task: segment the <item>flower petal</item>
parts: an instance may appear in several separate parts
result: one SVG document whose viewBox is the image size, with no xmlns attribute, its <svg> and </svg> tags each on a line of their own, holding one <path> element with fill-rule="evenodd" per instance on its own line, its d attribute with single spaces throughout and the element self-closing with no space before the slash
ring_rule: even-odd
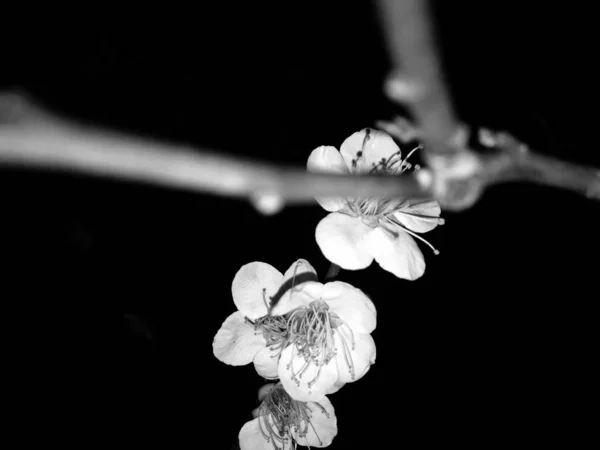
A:
<svg viewBox="0 0 600 450">
<path fill-rule="evenodd" d="M 351 217 L 345 214 L 339 213 L 331 213 L 319 222 L 316 228 L 315 237 L 318 244 L 324 256 L 331 262 L 347 270 L 356 270 L 368 267 L 373 262 L 373 257 L 370 252 L 367 245 L 366 238 L 373 229 L 366 225 L 358 218 Z"/>
<path fill-rule="evenodd" d="M 256 370 L 258 374 L 264 378 L 269 379 L 274 379 L 278 378 L 278 361 L 277 352 L 271 347 L 265 347 L 257 353 L 254 359 L 254 365 Z"/>
<path fill-rule="evenodd" d="M 238 436 L 241 450 L 273 450 L 273 443 L 265 438 L 261 431 L 261 425 L 259 424 L 259 420 L 266 420 L 264 418 L 258 417 L 244 424 Z M 291 450 L 293 446 L 292 439 L 288 439 L 284 442 L 283 447 L 277 447 L 283 450 Z M 273 422 L 269 414 L 266 418 L 268 422 L 267 426 L 279 436 L 277 432 L 277 428 L 272 426 Z M 277 444 L 281 444 L 282 442 L 278 440 Z"/>
<path fill-rule="evenodd" d="M 283 315 L 292 310 L 299 307 L 308 306 L 313 301 L 320 299 L 323 286 L 322 282 L 308 281 L 287 291 L 281 298 L 272 311 L 272 315 Z"/>
<path fill-rule="evenodd" d="M 268 313 L 268 309 L 265 304 L 265 300 L 269 302 L 270 297 L 274 296 L 277 292 L 282 283 L 283 276 L 279 271 L 268 264 L 261 262 L 252 262 L 241 267 L 235 276 L 232 285 L 232 294 L 234 302 L 239 311 L 245 316 L 251 319 L 262 317 Z"/>
<path fill-rule="evenodd" d="M 213 340 L 213 354 L 221 361 L 230 365 L 236 366 L 249 364 L 253 360 L 257 353 L 265 347 L 266 343 L 262 334 L 256 334 L 253 326 L 245 322 L 242 312 L 236 311 L 225 320 Z"/>
<path fill-rule="evenodd" d="M 401 155 L 400 149 L 389 135 L 381 131 L 369 128 L 366 128 L 353 134 L 344 141 L 341 146 L 340 152 L 346 163 L 349 170 L 354 174 L 369 173 L 373 167 L 383 159 L 387 160 L 397 153 L 398 159 Z"/>
<path fill-rule="evenodd" d="M 435 228 L 440 222 L 439 218 L 441 211 L 440 207 L 437 201 L 433 200 L 432 201 L 416 202 L 408 202 L 406 206 L 394 213 L 394 217 L 404 226 L 413 231 L 420 233 L 425 233 Z"/>
<path fill-rule="evenodd" d="M 318 403 L 314 402 L 307 402 L 307 406 L 311 412 L 310 424 L 303 425 L 302 428 L 307 430 L 306 436 L 300 437 L 296 431 L 292 431 L 292 434 L 297 443 L 302 446 L 321 448 L 329 446 L 332 442 L 338 431 L 337 426 L 337 420 L 333 406 L 327 397 L 323 397 Z"/>
<path fill-rule="evenodd" d="M 372 301 L 360 290 L 347 283 L 339 281 L 335 281 L 325 284 L 322 291 L 321 298 L 326 301 L 331 311 L 337 315 L 354 331 L 365 333 L 371 333 L 376 327 L 376 308 Z"/>
<path fill-rule="evenodd" d="M 296 400 L 301 401 L 319 401 L 324 397 L 326 390 L 330 388 L 338 379 L 338 372 L 334 359 L 320 368 L 311 362 L 306 362 L 303 357 L 299 356 L 295 344 L 293 344 L 284 349 L 279 360 L 278 370 L 279 378 L 287 393 Z M 291 377 L 295 373 L 298 383 Z M 311 387 L 307 386 L 311 382 Z"/>
<path fill-rule="evenodd" d="M 375 259 L 382 268 L 402 279 L 414 280 L 420 278 L 423 274 L 425 270 L 425 263 L 423 255 L 418 247 L 416 243 L 410 235 L 399 228 L 392 233 L 388 230 L 378 227 L 369 234 L 368 239 L 369 247 Z"/>
<path fill-rule="evenodd" d="M 376 348 L 374 340 L 370 334 L 366 333 L 352 333 L 344 327 L 337 329 L 334 338 L 338 352 L 335 358 L 337 364 L 339 376 L 338 382 L 344 383 L 357 381 L 367 373 L 371 365 L 375 363 L 376 357 Z M 343 340 L 346 342 L 349 355 L 345 355 L 343 350 L 344 344 Z M 348 356 L 351 358 L 351 362 L 354 373 L 354 378 L 352 378 L 349 362 Z M 352 341 L 354 341 L 354 349 L 352 349 Z"/>
<path fill-rule="evenodd" d="M 341 389 L 346 383 L 338 380 L 337 382 L 332 385 L 334 386 L 332 386 L 326 390 L 325 394 L 327 395 L 335 393 Z"/>
<path fill-rule="evenodd" d="M 326 173 L 349 174 L 349 171 L 345 161 L 340 152 L 334 146 L 320 146 L 310 153 L 307 164 L 307 169 L 309 172 L 320 173 Z"/>
<path fill-rule="evenodd" d="M 340 153 L 335 147 L 329 146 L 322 146 L 312 151 L 308 159 L 307 166 L 308 172 L 319 173 L 335 173 L 348 175 L 349 172 L 345 162 Z M 332 212 L 342 209 L 345 205 L 346 201 L 344 197 L 316 197 L 317 202 L 327 211 Z"/>
</svg>

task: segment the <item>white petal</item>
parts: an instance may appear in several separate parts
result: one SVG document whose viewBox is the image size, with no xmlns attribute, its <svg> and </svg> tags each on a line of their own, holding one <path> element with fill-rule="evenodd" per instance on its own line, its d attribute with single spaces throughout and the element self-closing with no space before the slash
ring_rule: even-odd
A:
<svg viewBox="0 0 600 450">
<path fill-rule="evenodd" d="M 232 285 L 232 294 L 234 302 L 238 309 L 245 316 L 251 319 L 255 319 L 266 315 L 268 311 L 265 301 L 270 302 L 270 298 L 278 291 L 283 279 L 283 275 L 279 271 L 268 264 L 261 262 L 252 262 L 241 267 L 235 276 Z"/>
<path fill-rule="evenodd" d="M 329 306 L 330 310 L 342 319 L 349 326 L 355 331 L 363 333 L 371 333 L 376 327 L 376 308 L 372 301 L 360 290 L 347 283 L 339 281 L 335 281 L 325 284 L 322 291 L 321 298 L 326 301 Z"/>
<path fill-rule="evenodd" d="M 258 374 L 264 378 L 269 379 L 273 379 L 278 378 L 278 361 L 277 352 L 270 347 L 265 347 L 257 353 L 254 359 L 254 365 L 256 370 Z"/>
<path fill-rule="evenodd" d="M 273 449 L 271 445 L 261 433 L 259 423 L 260 418 L 256 418 L 244 424 L 238 436 L 241 450 L 268 450 Z"/>
<path fill-rule="evenodd" d="M 316 376 L 319 371 L 317 366 L 311 362 L 306 362 L 303 357 L 298 356 L 295 344 L 293 344 L 284 349 L 279 360 L 278 372 L 280 380 L 286 391 L 293 399 L 300 401 L 319 401 L 324 397 L 326 390 L 330 388 L 338 379 L 337 367 L 335 363 L 335 359 L 332 359 L 329 364 L 321 367 L 320 373 Z M 299 381 L 298 385 L 292 378 L 292 373 L 297 374 L 296 378 Z M 306 366 L 301 378 L 298 375 Z M 307 383 L 312 383 L 310 389 Z"/>
<path fill-rule="evenodd" d="M 261 431 L 259 423 L 259 420 L 265 420 L 260 418 L 256 418 L 251 421 L 247 422 L 241 429 L 238 437 L 241 450 L 273 450 L 273 443 L 266 440 Z M 284 450 L 291 450 L 293 445 L 292 443 L 292 439 L 288 439 L 283 448 L 281 446 L 277 447 Z M 267 416 L 267 419 L 271 425 L 272 423 L 270 416 Z M 273 431 L 277 432 L 276 427 L 272 427 Z"/>
<path fill-rule="evenodd" d="M 388 231 L 378 227 L 369 234 L 368 239 L 369 247 L 375 259 L 382 268 L 400 278 L 411 280 L 415 280 L 422 276 L 425 270 L 425 263 L 423 255 L 412 237 L 398 227 L 395 237 Z"/>
<path fill-rule="evenodd" d="M 307 164 L 307 171 L 317 173 L 326 173 L 349 174 L 346 164 L 340 153 L 335 147 L 329 146 L 321 146 L 311 152 Z M 341 209 L 345 206 L 346 202 L 345 197 L 319 197 L 315 199 L 326 211 L 333 212 Z"/>
<path fill-rule="evenodd" d="M 307 274 L 311 274 L 315 277 L 310 281 L 316 281 L 318 278 L 316 270 L 313 267 L 307 260 L 303 259 L 299 259 L 290 266 L 290 268 L 284 273 L 282 285 L 283 283 L 284 287 L 289 281 L 291 288 L 291 284 L 296 285 L 296 279 L 301 276 L 306 277 Z"/>
<path fill-rule="evenodd" d="M 249 364 L 254 358 L 257 353 L 265 347 L 266 343 L 262 333 L 256 334 L 253 326 L 244 321 L 244 316 L 241 312 L 236 311 L 225 320 L 213 340 L 213 354 L 221 361 L 230 365 L 236 366 Z"/>
<path fill-rule="evenodd" d="M 340 213 L 332 213 L 322 219 L 317 226 L 315 234 L 316 240 L 324 256 L 331 262 L 347 270 L 356 270 L 368 267 L 373 262 L 373 257 L 369 251 L 366 239 L 373 229 L 363 223 L 360 218 L 356 218 Z"/>
<path fill-rule="evenodd" d="M 388 134 L 378 130 L 367 128 L 353 134 L 344 141 L 340 150 L 349 170 L 353 173 L 369 173 L 375 164 L 379 163 L 383 159 L 387 160 L 395 154 L 399 157 L 401 155 L 399 147 Z M 356 166 L 352 161 L 356 161 Z"/>
<path fill-rule="evenodd" d="M 326 173 L 349 174 L 349 172 L 343 157 L 335 147 L 331 146 L 320 146 L 310 153 L 307 164 L 307 169 L 309 172 L 320 173 Z"/>
<path fill-rule="evenodd" d="M 410 202 L 400 210 L 394 213 L 394 217 L 404 226 L 413 231 L 420 233 L 425 233 L 435 228 L 439 223 L 438 217 L 439 218 L 441 211 L 438 201 Z"/>
<path fill-rule="evenodd" d="M 293 436 L 298 444 L 303 446 L 320 448 L 329 446 L 337 434 L 337 420 L 333 406 L 327 397 L 323 397 L 318 403 L 314 402 L 307 402 L 307 406 L 311 412 L 310 424 L 306 428 L 303 423 L 302 429 L 307 428 L 307 434 L 303 437 L 298 436 L 298 433 L 293 432 Z"/>
<path fill-rule="evenodd" d="M 308 281 L 287 291 L 281 298 L 274 308 L 273 307 L 272 315 L 283 315 L 296 308 L 308 306 L 311 302 L 321 298 L 321 294 L 323 287 L 323 283 L 312 281 Z"/>
<path fill-rule="evenodd" d="M 341 389 L 346 383 L 338 380 L 333 386 L 326 390 L 326 395 L 332 394 L 335 393 Z"/>
<path fill-rule="evenodd" d="M 344 383 L 357 381 L 367 373 L 371 365 L 375 363 L 376 357 L 376 348 L 374 340 L 370 334 L 364 333 L 351 333 L 344 326 L 334 334 L 334 338 L 338 351 L 335 359 L 338 367 L 339 378 L 338 382 Z M 346 343 L 349 354 L 343 351 L 344 344 L 343 339 Z M 354 370 L 354 379 L 351 374 L 350 363 Z M 354 340 L 354 349 L 352 349 L 352 340 Z M 346 359 L 351 357 L 351 361 Z"/>
</svg>

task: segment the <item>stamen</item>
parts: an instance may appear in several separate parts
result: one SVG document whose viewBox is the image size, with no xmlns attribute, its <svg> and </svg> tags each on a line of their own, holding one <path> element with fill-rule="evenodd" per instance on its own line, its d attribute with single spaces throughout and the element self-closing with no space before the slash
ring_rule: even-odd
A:
<svg viewBox="0 0 600 450">
<path fill-rule="evenodd" d="M 439 226 L 445 223 L 445 219 L 436 216 L 422 215 L 417 214 L 403 211 L 401 210 L 397 210 L 399 211 L 394 211 L 396 212 L 405 215 L 410 216 L 423 221 L 428 222 L 437 222 Z"/>
<path fill-rule="evenodd" d="M 313 363 L 316 367 L 316 372 L 313 378 L 307 382 L 308 389 L 312 388 L 320 376 L 323 366 L 329 363 L 335 355 L 335 347 L 333 339 L 333 333 L 334 327 L 331 322 L 332 317 L 328 311 L 328 305 L 320 300 L 310 302 L 309 307 L 298 308 L 292 312 L 288 320 L 289 340 L 293 346 L 291 357 L 286 369 L 291 371 L 291 378 L 299 387 L 302 376 Z M 299 358 L 304 358 L 304 364 L 299 368 L 293 367 L 293 362 Z"/>
<path fill-rule="evenodd" d="M 377 173 L 387 173 L 392 172 L 392 166 L 397 163 L 401 161 L 401 150 L 398 151 L 391 155 L 388 159 L 384 158 L 375 163 L 372 163 L 372 167 L 369 172 L 370 174 Z M 395 157 L 399 157 L 395 159 Z"/>
<path fill-rule="evenodd" d="M 292 278 L 291 289 L 294 289 L 295 285 L 295 280 L 298 269 L 298 268 L 301 263 L 300 261 L 297 261 L 295 265 L 293 276 Z"/>
<path fill-rule="evenodd" d="M 278 357 L 283 349 L 287 346 L 289 332 L 287 326 L 287 319 L 283 316 L 273 316 L 267 315 L 252 321 L 246 318 L 246 321 L 252 324 L 255 330 L 255 334 L 262 333 L 267 345 L 274 350 L 278 350 L 275 355 L 270 356 L 273 357 Z"/>
<path fill-rule="evenodd" d="M 414 152 L 422 148 L 422 147 L 423 146 L 419 145 L 412 150 L 409 153 L 404 159 L 405 162 L 407 162 L 407 161 Z"/>
<path fill-rule="evenodd" d="M 355 373 L 352 356 L 350 350 L 346 341 L 341 331 L 341 328 L 338 328 L 339 337 L 342 342 L 343 346 L 344 358 L 349 368 L 349 372 L 352 380 L 356 379 L 355 378 Z M 352 333 L 352 351 L 355 348 L 354 337 Z"/>
<path fill-rule="evenodd" d="M 401 151 L 399 151 L 395 153 L 388 159 L 387 166 L 387 172 L 391 174 L 397 174 L 399 170 L 402 171 L 402 169 L 405 163 L 401 156 Z M 400 166 L 398 167 L 394 167 L 398 165 Z"/>
<path fill-rule="evenodd" d="M 299 437 L 305 437 L 308 433 L 309 429 L 312 428 L 321 446 L 323 442 L 318 435 L 314 426 L 311 421 L 312 413 L 306 402 L 302 402 L 292 399 L 282 386 L 278 383 L 267 395 L 258 409 L 259 424 L 259 428 L 264 438 L 273 445 L 273 449 L 280 450 L 293 443 L 295 449 L 297 444 L 292 437 L 292 431 L 296 432 Z M 328 418 L 329 414 L 322 405 L 313 402 Z"/>
<path fill-rule="evenodd" d="M 323 446 L 323 442 L 322 441 L 318 435 L 318 434 L 312 422 L 309 422 L 310 425 L 313 430 L 313 431 L 319 442 L 319 445 L 322 446 Z M 310 446 L 309 449 L 310 450 Z"/>
<path fill-rule="evenodd" d="M 433 245 L 423 238 L 402 225 L 398 221 L 394 220 L 387 216 L 386 216 L 381 219 L 382 220 L 386 220 L 393 225 L 399 227 L 410 235 L 420 240 L 430 247 L 433 251 L 435 255 L 439 255 L 440 251 L 436 249 Z M 386 228 L 387 231 L 392 232 L 394 231 Z"/>
<path fill-rule="evenodd" d="M 361 150 L 364 150 L 364 148 L 367 143 L 371 138 L 371 130 L 370 128 L 366 128 L 364 129 L 365 133 L 365 137 L 364 137 L 362 145 Z"/>
<path fill-rule="evenodd" d="M 392 199 L 366 198 L 360 198 L 356 199 L 347 199 L 346 204 L 347 207 L 345 212 L 354 217 L 357 215 L 372 217 L 386 214 L 392 211 L 398 204 L 398 200 Z M 413 167 L 412 164 L 407 161 L 414 152 L 422 148 L 422 146 L 418 145 L 408 153 L 408 154 L 403 160 L 401 150 L 399 150 L 387 158 L 383 158 L 376 163 L 372 163 L 372 167 L 369 173 L 379 173 L 396 174 L 401 173 Z M 357 158 L 352 160 L 353 167 L 355 166 L 360 156 L 362 156 L 362 151 L 356 154 Z M 415 170 L 420 167 L 415 164 Z M 372 225 L 367 220 L 366 225 Z"/>
</svg>

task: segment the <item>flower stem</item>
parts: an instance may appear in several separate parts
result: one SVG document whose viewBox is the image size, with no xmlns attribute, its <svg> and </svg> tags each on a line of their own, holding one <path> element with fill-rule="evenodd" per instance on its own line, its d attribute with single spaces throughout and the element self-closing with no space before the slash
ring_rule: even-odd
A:
<svg viewBox="0 0 600 450">
<path fill-rule="evenodd" d="M 324 281 L 330 281 L 334 279 L 339 273 L 341 269 L 341 267 L 333 263 L 332 262 L 327 273 L 325 277 Z"/>
</svg>

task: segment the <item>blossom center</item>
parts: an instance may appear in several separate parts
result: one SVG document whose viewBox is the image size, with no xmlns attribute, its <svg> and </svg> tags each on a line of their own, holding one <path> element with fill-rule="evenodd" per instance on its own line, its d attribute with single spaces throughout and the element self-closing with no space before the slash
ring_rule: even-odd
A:
<svg viewBox="0 0 600 450">
<path fill-rule="evenodd" d="M 400 209 L 406 202 L 403 200 L 368 198 L 359 198 L 357 199 L 348 199 L 346 208 L 342 211 L 352 216 L 356 217 L 360 216 L 364 223 L 373 228 L 378 227 L 378 218 L 391 214 Z M 416 170 L 420 169 L 418 165 L 413 166 L 407 159 L 417 150 L 422 147 L 416 146 L 403 160 L 400 149 L 387 158 L 381 158 L 379 161 L 371 163 L 371 167 L 368 173 L 372 175 L 374 174 L 387 175 L 398 175 L 413 167 Z M 356 153 L 356 157 L 352 161 L 353 167 L 362 158 L 364 154 L 362 150 Z"/>
<path fill-rule="evenodd" d="M 309 390 L 319 378 L 322 368 L 329 363 L 337 354 L 339 349 L 343 352 L 352 378 L 354 378 L 354 367 L 350 350 L 354 350 L 355 345 L 352 330 L 334 313 L 330 312 L 328 304 L 322 300 L 315 300 L 306 307 L 298 308 L 291 312 L 288 321 L 289 342 L 293 345 L 292 356 L 287 366 L 288 371 L 292 366 L 291 377 L 298 386 L 303 375 L 312 364 L 318 368 L 313 379 L 308 382 Z M 304 364 L 296 371 L 292 364 L 296 357 L 304 358 Z M 342 327 L 346 327 L 350 332 L 350 346 L 346 341 L 344 335 L 340 333 Z M 338 334 L 342 345 L 341 349 L 337 348 L 334 339 L 334 333 Z"/>
<path fill-rule="evenodd" d="M 258 409 L 259 423 L 259 427 L 262 434 L 268 442 L 272 442 L 274 449 L 282 449 L 289 445 L 293 431 L 299 437 L 305 437 L 310 428 L 314 428 L 311 423 L 311 411 L 308 407 L 307 403 L 294 400 L 285 390 L 280 383 L 269 392 Z M 321 404 L 315 403 L 328 418 L 329 414 Z M 317 438 L 322 443 L 317 434 Z"/>
<path fill-rule="evenodd" d="M 401 229 L 430 247 L 436 255 L 440 253 L 429 242 L 403 225 L 398 217 L 404 215 L 419 221 L 434 223 L 442 225 L 445 219 L 435 216 L 429 216 L 410 212 L 410 202 L 406 199 L 357 198 L 357 199 L 346 199 L 346 205 L 340 212 L 360 219 L 366 225 L 372 228 L 381 227 L 394 236 L 398 235 L 397 229 Z M 402 173 L 409 169 L 420 170 L 419 165 L 413 165 L 407 161 L 410 156 L 422 146 L 417 146 L 402 160 L 400 149 L 388 158 L 382 158 L 379 162 L 373 163 L 369 173 L 374 174 L 397 175 Z M 358 151 L 352 163 L 355 168 L 358 160 L 363 157 L 363 151 Z"/>
<path fill-rule="evenodd" d="M 276 351 L 272 358 L 278 357 L 283 349 L 287 346 L 288 340 L 288 322 L 286 317 L 282 316 L 273 316 L 268 314 L 266 315 L 254 320 L 245 317 L 245 321 L 253 326 L 256 334 L 262 334 L 266 342 L 266 346 Z M 263 296 L 266 302 L 266 289 L 263 289 Z"/>
</svg>

